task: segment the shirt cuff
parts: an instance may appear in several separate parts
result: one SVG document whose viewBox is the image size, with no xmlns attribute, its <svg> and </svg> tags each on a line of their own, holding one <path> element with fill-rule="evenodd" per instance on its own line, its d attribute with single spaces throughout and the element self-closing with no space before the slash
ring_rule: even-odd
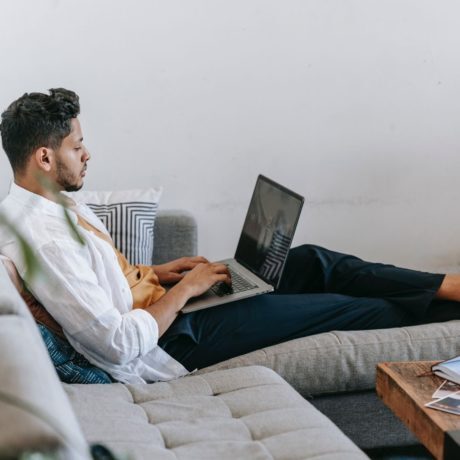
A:
<svg viewBox="0 0 460 460">
<path fill-rule="evenodd" d="M 153 349 L 157 345 L 159 337 L 159 330 L 158 325 L 154 317 L 149 313 L 142 309 L 139 308 L 131 310 L 130 315 L 136 322 L 139 337 L 139 341 L 140 355 L 143 356 Z"/>
</svg>

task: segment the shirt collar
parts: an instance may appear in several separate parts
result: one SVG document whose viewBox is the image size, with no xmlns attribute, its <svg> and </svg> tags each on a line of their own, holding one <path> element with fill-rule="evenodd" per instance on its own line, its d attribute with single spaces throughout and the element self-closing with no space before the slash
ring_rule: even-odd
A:
<svg viewBox="0 0 460 460">
<path fill-rule="evenodd" d="M 49 215 L 50 215 L 65 219 L 65 215 L 63 211 L 64 207 L 60 204 L 32 192 L 18 185 L 13 181 L 10 188 L 9 196 L 22 205 L 22 206 L 37 209 Z M 67 208 L 69 215 L 75 223 L 78 221 L 76 214 L 69 208 Z"/>
</svg>

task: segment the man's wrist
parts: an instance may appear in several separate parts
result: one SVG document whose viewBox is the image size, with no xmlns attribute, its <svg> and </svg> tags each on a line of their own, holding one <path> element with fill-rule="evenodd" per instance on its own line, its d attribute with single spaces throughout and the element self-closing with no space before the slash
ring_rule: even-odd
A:
<svg viewBox="0 0 460 460">
<path fill-rule="evenodd" d="M 169 290 L 169 293 L 172 294 L 177 297 L 178 303 L 179 304 L 181 305 L 180 310 L 193 295 L 192 288 L 186 283 L 184 283 L 180 282 L 175 285 Z"/>
</svg>

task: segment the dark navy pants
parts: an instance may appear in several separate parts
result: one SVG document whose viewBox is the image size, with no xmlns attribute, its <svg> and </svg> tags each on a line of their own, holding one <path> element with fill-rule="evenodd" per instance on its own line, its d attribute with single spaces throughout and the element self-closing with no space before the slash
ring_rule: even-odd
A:
<svg viewBox="0 0 460 460">
<path fill-rule="evenodd" d="M 264 347 L 293 339 L 333 330 L 361 330 L 396 327 L 438 320 L 460 318 L 460 303 L 439 301 L 434 299 L 445 275 L 420 272 L 396 267 L 389 265 L 365 262 L 356 257 L 331 251 L 317 246 L 306 245 L 290 250 L 279 289 L 275 292 L 179 316 L 161 338 L 159 343 L 161 347 L 190 370 L 203 367 Z"/>
</svg>

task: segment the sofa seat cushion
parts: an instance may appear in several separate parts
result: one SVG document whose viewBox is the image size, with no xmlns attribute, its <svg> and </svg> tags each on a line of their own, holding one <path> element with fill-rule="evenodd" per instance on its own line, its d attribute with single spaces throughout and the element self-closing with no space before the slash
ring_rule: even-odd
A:
<svg viewBox="0 0 460 460">
<path fill-rule="evenodd" d="M 443 360 L 460 354 L 460 320 L 453 320 L 442 323 L 434 323 L 407 327 L 361 331 L 333 331 L 297 339 L 251 352 L 202 369 L 198 373 L 254 365 L 261 365 L 272 369 L 281 376 L 301 394 L 306 397 L 323 394 L 374 389 L 375 385 L 376 363 L 388 361 Z"/>
<path fill-rule="evenodd" d="M 333 423 L 306 401 L 279 376 L 267 368 L 253 366 L 198 375 L 191 375 L 174 381 L 143 385 L 64 385 L 79 420 L 85 436 L 91 443 L 103 443 L 119 454 L 128 454 L 137 459 L 298 459 L 314 458 L 329 459 L 360 459 L 367 458 Z"/>
</svg>

